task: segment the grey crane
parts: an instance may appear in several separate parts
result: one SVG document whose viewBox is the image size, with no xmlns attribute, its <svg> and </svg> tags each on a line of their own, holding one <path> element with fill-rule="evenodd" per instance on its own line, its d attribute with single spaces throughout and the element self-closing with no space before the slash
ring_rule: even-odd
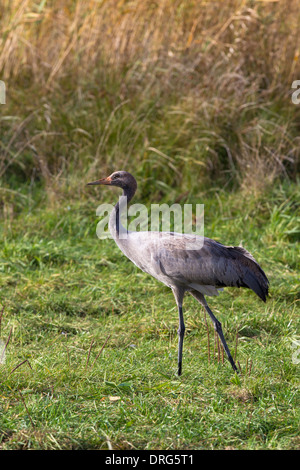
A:
<svg viewBox="0 0 300 470">
<path fill-rule="evenodd" d="M 186 234 L 167 232 L 129 231 L 123 227 L 120 221 L 120 216 L 125 204 L 133 198 L 137 188 L 136 179 L 126 171 L 116 171 L 106 178 L 89 183 L 89 185 L 104 185 L 117 186 L 123 190 L 123 195 L 114 207 L 109 219 L 109 230 L 116 243 L 123 253 L 137 266 L 143 271 L 151 275 L 172 289 L 177 304 L 179 316 L 178 341 L 178 375 L 182 374 L 182 360 L 183 342 L 185 329 L 182 306 L 185 292 L 190 292 L 207 311 L 211 319 L 231 365 L 234 371 L 238 371 L 224 337 L 221 324 L 209 307 L 204 295 L 219 295 L 219 290 L 225 287 L 243 287 L 251 289 L 265 302 L 268 295 L 269 282 L 264 272 L 251 254 L 243 247 L 226 246 L 209 238 Z"/>
</svg>

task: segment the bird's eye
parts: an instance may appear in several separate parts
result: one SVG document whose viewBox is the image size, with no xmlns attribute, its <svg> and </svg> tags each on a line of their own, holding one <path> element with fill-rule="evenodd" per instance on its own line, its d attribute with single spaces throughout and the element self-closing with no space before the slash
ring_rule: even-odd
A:
<svg viewBox="0 0 300 470">
<path fill-rule="evenodd" d="M 116 174 L 113 174 L 111 178 L 113 179 L 117 179 L 120 175 L 119 173 L 114 173 Z"/>
</svg>

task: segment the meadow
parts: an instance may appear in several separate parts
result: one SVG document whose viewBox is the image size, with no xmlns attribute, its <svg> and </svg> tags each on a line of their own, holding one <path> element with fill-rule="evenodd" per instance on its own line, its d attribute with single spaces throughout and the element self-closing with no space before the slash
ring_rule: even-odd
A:
<svg viewBox="0 0 300 470">
<path fill-rule="evenodd" d="M 290 450 L 299 448 L 299 202 L 300 105 L 292 103 L 292 82 L 300 78 L 299 55 L 300 16 L 297 0 L 272 2 L 251 0 L 205 1 L 66 1 L 3 0 L 0 15 L 0 79 L 6 84 L 6 102 L 0 106 L 0 449 L 25 449 L 167 449 Z M 265 304 L 247 289 L 227 289 L 218 297 L 209 299 L 211 308 L 222 323 L 227 342 L 238 363 L 241 374 L 234 374 L 216 339 L 212 325 L 192 296 L 184 297 L 186 331 L 182 377 L 176 376 L 178 313 L 171 290 L 140 271 L 124 257 L 112 240 L 98 240 L 96 209 L 101 202 L 116 202 L 119 191 L 90 187 L 85 184 L 122 168 L 135 174 L 139 187 L 133 203 L 205 203 L 205 235 L 228 245 L 242 245 L 254 255 L 270 279 L 270 296 Z"/>
</svg>

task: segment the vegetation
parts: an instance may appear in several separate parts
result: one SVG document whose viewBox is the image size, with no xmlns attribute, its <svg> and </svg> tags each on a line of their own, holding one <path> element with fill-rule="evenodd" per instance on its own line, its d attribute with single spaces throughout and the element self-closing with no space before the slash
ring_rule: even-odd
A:
<svg viewBox="0 0 300 470">
<path fill-rule="evenodd" d="M 4 0 L 0 15 L 0 79 L 6 83 L 6 105 L 0 105 L 0 274 L 0 447 L 6 449 L 299 449 L 297 403 L 299 360 L 298 309 L 299 275 L 299 127 L 300 107 L 291 102 L 291 83 L 299 77 L 299 10 L 297 1 L 224 0 L 220 9 L 215 1 L 67 1 Z M 148 205 L 152 202 L 205 203 L 205 235 L 227 244 L 242 244 L 257 258 L 271 281 L 270 298 L 265 305 L 250 291 L 230 288 L 209 303 L 222 323 L 228 343 L 240 366 L 241 375 L 235 376 L 218 345 L 212 326 L 192 297 L 186 296 L 184 305 L 187 330 L 184 348 L 183 376 L 176 377 L 177 333 L 177 311 L 171 291 L 133 266 L 110 240 L 96 239 L 96 208 L 100 201 L 113 202 L 118 192 L 86 187 L 86 183 L 118 169 L 126 169 L 137 176 L 139 187 L 136 200 Z"/>
</svg>

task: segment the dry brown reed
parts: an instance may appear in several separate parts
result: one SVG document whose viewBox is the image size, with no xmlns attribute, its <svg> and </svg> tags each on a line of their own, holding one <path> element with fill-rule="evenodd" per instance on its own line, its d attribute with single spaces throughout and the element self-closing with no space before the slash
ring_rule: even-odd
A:
<svg viewBox="0 0 300 470">
<path fill-rule="evenodd" d="M 12 124 L 8 131 L 10 138 L 2 147 L 0 158 L 0 170 L 2 177 L 11 165 L 17 164 L 26 174 L 26 163 L 21 159 L 25 149 L 32 152 L 35 167 L 48 188 L 55 194 L 57 178 L 69 164 L 71 157 L 54 156 L 58 129 L 52 127 L 53 99 L 66 87 L 79 98 L 93 82 L 97 90 L 95 97 L 109 103 L 110 113 L 105 117 L 106 127 L 95 126 L 100 137 L 94 148 L 87 149 L 94 155 L 91 169 L 105 161 L 108 167 L 113 166 L 121 151 L 134 153 L 135 143 L 141 136 L 144 144 L 137 150 L 145 155 L 137 159 L 137 166 L 145 168 L 143 159 L 153 161 L 151 148 L 165 153 L 170 159 L 167 164 L 169 171 L 175 168 L 184 178 L 186 162 L 213 178 L 221 172 L 227 172 L 229 178 L 238 179 L 244 188 L 271 184 L 278 175 L 295 175 L 299 153 L 299 139 L 297 140 L 297 120 L 299 113 L 291 103 L 291 83 L 300 77 L 299 57 L 300 39 L 299 31 L 300 17 L 298 0 L 265 1 L 261 0 L 188 1 L 166 0 L 160 2 L 131 0 L 74 1 L 68 0 L 58 1 L 2 0 L 0 19 L 0 78 L 8 83 L 8 95 L 10 88 L 37 90 L 46 123 L 42 131 L 28 131 L 29 123 L 25 119 Z M 160 132 L 152 125 L 150 134 L 157 133 L 157 143 L 155 137 L 149 142 L 148 122 L 141 103 L 157 103 L 158 98 L 161 106 L 168 105 L 164 117 L 164 130 Z M 125 120 L 124 113 L 128 106 L 132 128 L 124 149 L 119 126 L 113 146 L 109 140 L 114 131 L 113 124 L 116 115 Z M 91 125 L 79 129 L 82 139 L 95 138 L 90 133 Z M 30 106 L 27 99 L 27 119 L 36 118 L 37 109 Z M 177 134 L 168 143 L 171 127 Z M 79 168 L 83 160 L 80 155 L 74 163 Z M 159 170 L 158 155 L 152 169 Z M 115 80 L 117 84 L 112 92 L 109 85 Z M 71 139 L 62 132 L 61 140 Z M 134 110 L 138 118 L 132 120 Z"/>
<path fill-rule="evenodd" d="M 118 69 L 130 67 L 130 74 L 153 71 L 157 63 L 161 63 L 161 71 L 157 70 L 157 74 L 161 73 L 169 80 L 173 69 L 179 68 L 187 77 L 200 67 L 212 72 L 204 74 L 208 84 L 221 63 L 227 69 L 218 85 L 218 89 L 230 86 L 232 90 L 242 83 L 241 92 L 247 81 L 243 68 L 253 72 L 256 80 L 267 81 L 269 87 L 280 87 L 280 79 L 293 79 L 299 66 L 299 5 L 297 0 L 266 1 L 226 0 L 222 1 L 202 0 L 196 2 L 167 0 L 161 2 L 143 1 L 95 1 L 69 0 L 46 2 L 36 2 L 28 0 L 2 0 L 0 56 L 0 69 L 5 80 L 29 71 L 37 82 L 50 86 L 70 68 L 83 75 L 97 69 L 101 61 Z M 215 77 L 216 81 L 222 77 Z"/>
</svg>

